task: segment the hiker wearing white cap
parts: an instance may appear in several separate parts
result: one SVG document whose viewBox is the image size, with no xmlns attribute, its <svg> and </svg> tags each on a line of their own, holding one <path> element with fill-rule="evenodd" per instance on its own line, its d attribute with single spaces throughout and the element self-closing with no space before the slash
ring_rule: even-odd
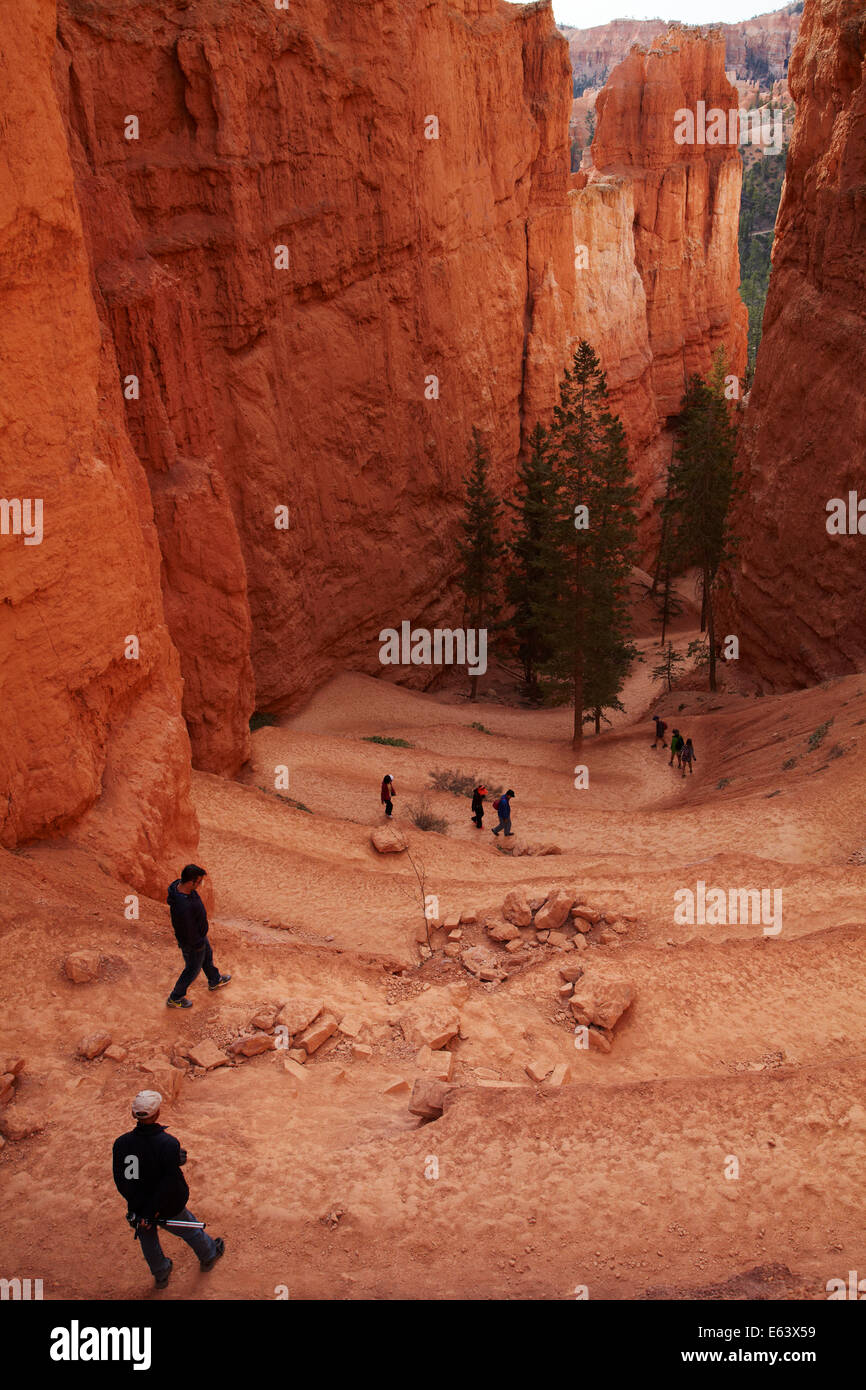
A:
<svg viewBox="0 0 866 1390">
<path fill-rule="evenodd" d="M 393 798 L 396 794 L 394 785 L 392 775 L 386 774 L 383 779 L 380 796 L 385 809 L 386 816 L 391 817 L 393 810 Z"/>
<path fill-rule="evenodd" d="M 209 1271 L 224 1252 L 224 1239 L 210 1237 L 186 1206 L 190 1191 L 181 1170 L 187 1156 L 177 1140 L 158 1122 L 163 1097 L 156 1091 L 146 1090 L 138 1093 L 132 1103 L 132 1114 L 137 1123 L 135 1129 L 119 1137 L 113 1145 L 113 1174 L 116 1187 L 127 1202 L 127 1216 L 159 1289 L 167 1287 L 173 1263 L 163 1252 L 156 1229 L 161 1226 L 184 1239 L 198 1257 L 202 1271 Z"/>
</svg>

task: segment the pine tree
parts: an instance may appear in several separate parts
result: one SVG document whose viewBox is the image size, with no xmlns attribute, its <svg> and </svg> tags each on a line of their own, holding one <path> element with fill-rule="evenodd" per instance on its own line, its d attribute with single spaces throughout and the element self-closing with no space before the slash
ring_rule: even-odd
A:
<svg viewBox="0 0 866 1390">
<path fill-rule="evenodd" d="M 569 687 L 573 708 L 573 747 L 579 750 L 583 735 L 584 710 L 589 709 L 598 729 L 603 708 L 617 708 L 619 693 L 633 650 L 627 640 L 627 590 L 636 526 L 636 488 L 629 482 L 627 453 L 622 425 L 608 410 L 606 380 L 594 350 L 583 340 L 575 353 L 571 369 L 565 372 L 549 436 L 549 448 L 558 500 L 556 528 L 557 553 L 550 566 L 557 599 L 550 616 L 551 659 L 547 668 L 554 685 Z"/>
<path fill-rule="evenodd" d="M 538 423 L 530 436 L 530 456 L 519 465 L 516 486 L 517 501 L 506 503 L 516 514 L 515 530 L 509 546 L 511 566 L 507 576 L 506 591 L 511 610 L 510 640 L 521 664 L 526 692 L 531 700 L 540 703 L 542 695 L 538 674 L 552 655 L 550 632 L 557 597 L 555 580 L 556 566 L 556 494 L 546 431 Z"/>
<path fill-rule="evenodd" d="M 496 625 L 501 587 L 498 566 L 504 552 L 500 538 L 501 504 L 490 489 L 488 481 L 488 461 L 478 429 L 473 427 L 470 449 L 470 471 L 464 479 L 465 494 L 464 515 L 460 525 L 462 539 L 458 539 L 457 546 L 460 567 L 456 581 L 464 594 L 464 627 L 492 630 Z M 470 701 L 477 701 L 478 676 L 471 678 Z"/>
<path fill-rule="evenodd" d="M 671 553 L 681 568 L 697 565 L 709 644 L 709 687 L 716 690 L 716 652 L 713 589 L 721 566 L 732 559 L 736 544 L 729 528 L 729 507 L 739 480 L 735 469 L 736 429 L 725 393 L 726 366 L 722 350 L 716 354 L 710 376 L 705 380 L 697 375 L 691 376 L 683 399 L 679 440 L 672 466 L 667 509 L 670 523 Z"/>
<path fill-rule="evenodd" d="M 671 693 L 673 681 L 678 676 L 679 668 L 685 661 L 683 655 L 674 649 L 672 643 L 668 642 L 667 647 L 660 663 L 652 668 L 651 675 L 653 681 L 666 683 L 667 692 Z"/>
</svg>

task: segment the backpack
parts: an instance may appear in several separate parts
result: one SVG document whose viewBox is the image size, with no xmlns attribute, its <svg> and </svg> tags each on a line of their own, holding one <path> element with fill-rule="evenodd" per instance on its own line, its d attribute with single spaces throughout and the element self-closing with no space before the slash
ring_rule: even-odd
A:
<svg viewBox="0 0 866 1390">
<path fill-rule="evenodd" d="M 498 812 L 500 808 L 502 802 L 504 798 L 500 796 L 493 802 L 493 809 Z"/>
</svg>

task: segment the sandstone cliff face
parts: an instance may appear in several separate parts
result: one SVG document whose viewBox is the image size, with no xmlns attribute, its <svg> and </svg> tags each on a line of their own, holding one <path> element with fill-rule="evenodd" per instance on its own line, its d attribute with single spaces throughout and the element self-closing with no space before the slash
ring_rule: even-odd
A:
<svg viewBox="0 0 866 1390">
<path fill-rule="evenodd" d="M 648 50 L 634 49 L 612 74 L 598 98 L 598 123 L 592 152 L 595 170 L 575 177 L 578 192 L 572 195 L 575 239 L 588 245 L 587 269 L 577 275 L 576 322 L 579 333 L 597 341 L 609 372 L 614 402 L 626 424 L 642 498 L 643 517 L 649 518 L 670 454 L 671 440 L 664 427 L 678 413 L 687 378 L 694 372 L 706 373 L 717 347 L 725 347 L 731 374 L 742 375 L 746 365 L 747 313 L 739 297 L 737 232 L 742 163 L 736 145 L 688 145 L 675 142 L 676 111 L 697 109 L 697 102 L 726 111 L 737 106 L 736 92 L 725 76 L 723 43 L 718 34 L 672 28 Z M 653 529 L 645 524 L 644 539 L 652 551 Z"/>
<path fill-rule="evenodd" d="M 791 7 L 760 15 L 750 20 L 718 26 L 725 42 L 725 67 L 741 78 L 760 78 L 764 83 L 784 77 L 796 41 L 801 15 Z M 575 80 L 579 87 L 603 85 L 614 67 L 626 57 L 633 44 L 648 46 L 669 27 L 663 19 L 637 20 L 622 19 L 587 29 L 579 29 L 562 26 L 562 31 L 568 40 L 570 57 Z"/>
<path fill-rule="evenodd" d="M 186 6 L 143 0 L 131 26 L 127 4 L 66 0 L 60 7 L 60 69 L 99 289 L 124 372 L 141 376 L 141 399 L 128 405 L 131 433 L 149 474 L 163 552 L 167 616 L 181 653 L 196 761 L 222 771 L 245 754 L 243 731 L 250 706 L 246 653 L 251 650 L 258 704 L 276 707 L 311 691 L 343 662 L 378 673 L 378 631 L 407 618 L 430 625 L 453 612 L 450 553 L 472 424 L 486 435 L 500 482 L 511 475 L 524 432 L 552 401 L 568 338 L 573 280 L 565 139 L 570 95 L 566 47 L 546 6 L 523 11 L 495 0 L 466 0 L 456 5 L 384 0 L 371 29 L 369 4 L 317 1 L 288 9 L 211 0 Z M 123 138 L 128 114 L 139 117 L 138 141 Z M 289 508 L 289 530 L 274 527 L 277 507 Z M 223 707 L 222 728 L 207 716 Z M 191 598 L 203 623 L 188 617 Z"/>
<path fill-rule="evenodd" d="M 166 846 L 196 841 L 197 827 L 188 797 L 189 745 L 180 710 L 181 684 L 178 662 L 163 621 L 156 536 L 145 478 L 126 435 L 113 346 L 101 329 L 91 296 L 88 266 L 63 125 L 51 82 L 54 5 L 36 0 L 23 11 L 3 14 L 2 56 L 3 166 L 0 181 L 0 261 L 4 270 L 0 319 L 0 405 L 3 499 L 42 503 L 42 542 L 31 544 L 7 522 L 0 534 L 0 719 L 0 844 L 7 847 L 43 834 L 68 832 L 105 855 L 116 870 L 139 888 L 155 887 Z M 126 659 L 128 637 L 138 638 L 139 659 Z"/>
<path fill-rule="evenodd" d="M 861 667 L 866 659 L 866 626 L 863 621 L 865 535 L 828 535 L 826 502 L 857 490 L 864 497 L 863 449 L 866 436 L 866 405 L 862 385 L 866 372 L 866 221 L 862 171 L 866 162 L 866 17 L 858 0 L 824 0 L 807 8 L 789 74 L 797 115 L 776 231 L 771 280 L 741 456 L 747 496 L 737 522 L 742 541 L 727 612 L 731 630 L 741 633 L 741 655 L 774 684 L 804 684 Z"/>
</svg>

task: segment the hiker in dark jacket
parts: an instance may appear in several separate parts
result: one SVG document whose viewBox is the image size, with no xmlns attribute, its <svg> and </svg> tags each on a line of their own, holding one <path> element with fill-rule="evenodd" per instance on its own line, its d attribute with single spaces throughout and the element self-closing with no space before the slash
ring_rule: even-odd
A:
<svg viewBox="0 0 866 1390">
<path fill-rule="evenodd" d="M 112 1163 L 115 1186 L 127 1202 L 127 1218 L 135 1228 L 145 1258 L 154 1276 L 157 1288 L 166 1288 L 173 1265 L 162 1250 L 157 1233 L 157 1221 L 194 1223 L 196 1219 L 186 1206 L 190 1191 L 181 1170 L 187 1156 L 179 1143 L 158 1121 L 162 1097 L 157 1091 L 142 1091 L 133 1100 L 132 1113 L 137 1122 L 135 1128 L 114 1141 Z M 224 1239 L 209 1237 L 204 1230 L 168 1224 L 166 1228 L 186 1241 L 198 1257 L 202 1271 L 209 1271 L 224 1252 Z"/>
<path fill-rule="evenodd" d="M 693 769 L 692 764 L 696 759 L 691 738 L 687 738 L 681 752 L 682 776 L 685 779 L 686 771 L 688 765 L 689 774 L 693 776 Z"/>
<path fill-rule="evenodd" d="M 511 824 L 511 809 L 510 800 L 515 796 L 515 792 L 509 788 L 493 804 L 498 813 L 499 825 L 491 830 L 496 837 L 504 827 L 506 839 L 512 837 Z"/>
<path fill-rule="evenodd" d="M 166 1002 L 170 1008 L 191 1008 L 192 1004 L 186 997 L 186 990 L 203 969 L 211 991 L 228 984 L 232 975 L 221 974 L 214 963 L 212 950 L 208 938 L 208 921 L 206 909 L 197 891 L 207 872 L 195 864 L 188 864 L 182 871 L 181 877 L 169 886 L 167 899 L 170 909 L 172 926 L 184 960 L 184 968 Z"/>
<path fill-rule="evenodd" d="M 380 796 L 385 809 L 386 816 L 391 817 L 393 810 L 393 798 L 396 794 L 392 776 L 387 774 L 383 779 Z"/>
<path fill-rule="evenodd" d="M 671 754 L 669 765 L 672 765 L 676 756 L 678 768 L 681 764 L 682 751 L 684 744 L 684 740 L 678 729 L 674 728 L 670 744 Z"/>
<path fill-rule="evenodd" d="M 472 800 L 472 818 L 478 828 L 483 828 L 484 800 L 487 794 L 487 789 L 483 786 L 479 786 L 474 789 Z"/>
<path fill-rule="evenodd" d="M 664 736 L 668 725 L 661 719 L 660 715 L 654 715 L 655 725 L 655 739 L 651 747 L 655 748 L 660 740 L 663 748 L 667 746 Z"/>
</svg>

